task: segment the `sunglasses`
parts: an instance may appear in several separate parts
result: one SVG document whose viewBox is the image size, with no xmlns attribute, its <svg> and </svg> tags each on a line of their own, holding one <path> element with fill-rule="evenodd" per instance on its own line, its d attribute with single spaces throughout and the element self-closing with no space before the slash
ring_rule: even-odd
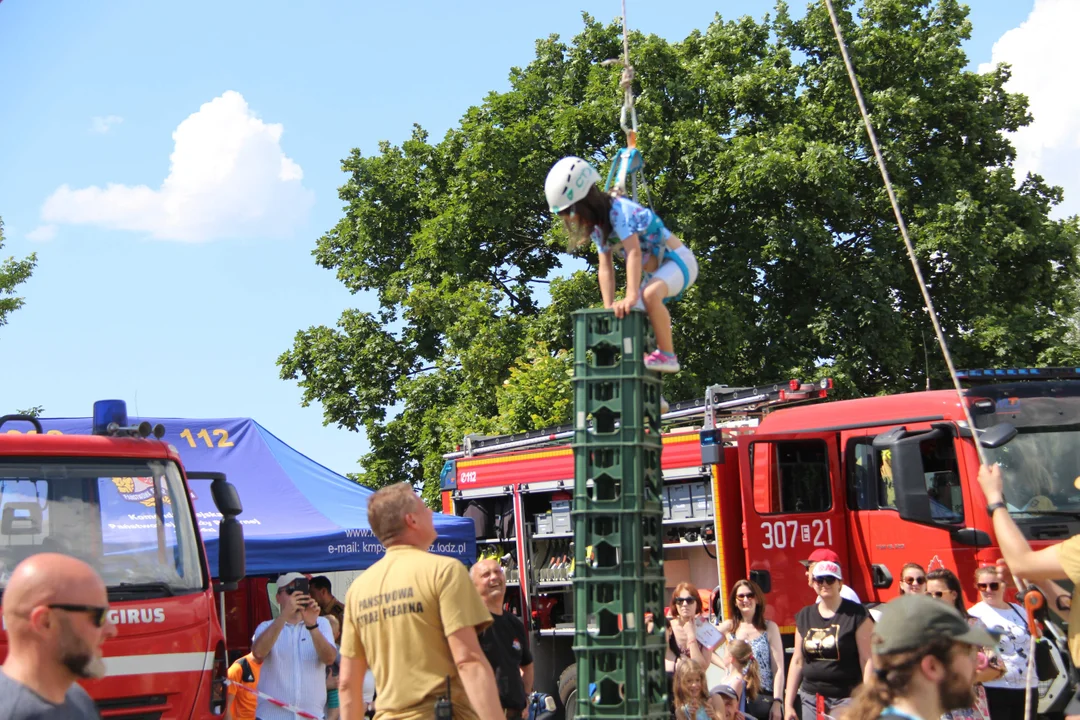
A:
<svg viewBox="0 0 1080 720">
<path fill-rule="evenodd" d="M 829 586 L 833 585 L 837 582 L 837 578 L 830 576 L 825 576 L 821 577 L 813 577 L 814 582 L 824 585 Z"/>
<path fill-rule="evenodd" d="M 695 602 L 695 598 L 691 597 L 678 597 L 673 601 L 677 604 L 689 604 Z"/>
<path fill-rule="evenodd" d="M 82 612 L 88 614 L 93 624 L 96 628 L 102 628 L 105 624 L 107 616 L 108 607 L 94 606 L 74 604 L 52 604 L 45 606 L 51 609 L 56 609 L 71 612 Z"/>
<path fill-rule="evenodd" d="M 904 578 L 904 582 L 908 585 L 922 585 L 926 583 L 926 579 L 923 575 L 919 577 L 912 577 Z"/>
<path fill-rule="evenodd" d="M 987 583 L 976 583 L 977 588 L 981 591 L 997 591 L 1000 587 L 1000 582 L 989 582 Z"/>
<path fill-rule="evenodd" d="M 755 599 L 754 594 L 750 593 L 741 593 L 736 595 L 736 599 L 745 600 Z"/>
<path fill-rule="evenodd" d="M 928 593 L 934 597 L 940 599 L 944 597 L 945 593 L 942 591 L 937 591 L 933 592 Z"/>
</svg>

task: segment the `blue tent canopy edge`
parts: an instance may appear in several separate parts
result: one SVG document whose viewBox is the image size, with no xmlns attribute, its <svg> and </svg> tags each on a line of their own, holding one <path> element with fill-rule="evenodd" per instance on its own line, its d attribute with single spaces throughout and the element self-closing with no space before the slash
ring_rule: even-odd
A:
<svg viewBox="0 0 1080 720">
<path fill-rule="evenodd" d="M 320 572 L 365 570 L 386 552 L 372 532 L 367 520 L 367 501 L 374 492 L 357 484 L 292 448 L 251 418 L 192 419 L 139 417 L 129 419 L 132 425 L 144 421 L 165 426 L 164 441 L 176 447 L 187 471 L 222 471 L 238 491 L 245 511 L 237 518 L 243 524 L 248 575 L 272 575 L 291 571 Z M 436 513 L 434 519 L 438 537 L 431 550 L 471 564 L 476 558 L 475 528 L 472 520 Z M 191 487 L 194 507 L 213 575 L 217 574 L 219 516 L 212 500 L 208 481 L 192 480 Z M 68 434 L 90 434 L 92 418 L 40 418 L 44 430 Z M 122 493 L 132 513 L 145 512 L 145 498 Z"/>
</svg>

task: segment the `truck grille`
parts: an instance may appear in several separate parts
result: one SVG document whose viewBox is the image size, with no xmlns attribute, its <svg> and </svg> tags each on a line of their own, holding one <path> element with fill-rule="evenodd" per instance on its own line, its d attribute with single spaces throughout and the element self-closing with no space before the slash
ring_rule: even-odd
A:
<svg viewBox="0 0 1080 720">
<path fill-rule="evenodd" d="M 108 718 L 115 718 L 119 720 L 161 720 L 164 709 L 146 710 L 147 707 L 157 707 L 162 708 L 167 705 L 168 699 L 166 695 L 154 695 L 152 696 L 138 696 L 100 700 L 96 702 L 97 707 L 102 716 Z"/>
</svg>

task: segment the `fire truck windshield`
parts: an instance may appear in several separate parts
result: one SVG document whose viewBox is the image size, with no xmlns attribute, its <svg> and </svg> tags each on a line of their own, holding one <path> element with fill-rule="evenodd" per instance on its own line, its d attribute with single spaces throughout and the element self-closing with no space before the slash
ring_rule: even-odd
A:
<svg viewBox="0 0 1080 720">
<path fill-rule="evenodd" d="M 1080 495 L 1075 484 L 1080 478 L 1080 425 L 1042 427 L 1019 427 L 1018 435 L 1002 447 L 986 451 L 988 463 L 1000 463 L 1003 475 L 1005 499 L 1011 513 L 1028 514 L 1080 513 Z"/>
<path fill-rule="evenodd" d="M 113 599 L 171 595 L 203 589 L 204 583 L 200 552 L 180 470 L 171 461 L 114 459 L 3 458 L 0 462 L 0 592 L 5 585 L 13 568 L 25 558 L 39 552 L 56 552 L 78 557 L 93 566 L 103 578 Z"/>
</svg>

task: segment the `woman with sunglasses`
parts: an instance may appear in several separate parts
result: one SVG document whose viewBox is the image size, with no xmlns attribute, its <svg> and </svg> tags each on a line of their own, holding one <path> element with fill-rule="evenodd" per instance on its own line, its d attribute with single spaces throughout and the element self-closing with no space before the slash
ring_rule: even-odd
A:
<svg viewBox="0 0 1080 720">
<path fill-rule="evenodd" d="M 728 643 L 741 639 L 750 646 L 760 671 L 760 688 L 756 699 L 747 702 L 746 713 L 758 720 L 780 720 L 782 716 L 783 701 L 774 690 L 783 690 L 785 683 L 785 663 L 784 652 L 779 628 L 775 622 L 765 619 L 766 600 L 760 588 L 750 580 L 742 579 L 735 583 L 728 604 L 729 619 L 722 622 L 718 628 Z"/>
<path fill-rule="evenodd" d="M 982 600 L 970 609 L 969 614 L 979 619 L 987 628 L 999 630 L 1002 634 L 996 649 L 1005 667 L 1005 674 L 1000 679 L 984 683 L 992 720 L 1003 720 L 1007 718 L 1020 718 L 1024 716 L 1028 659 L 1030 639 L 1025 611 L 1020 607 L 1005 600 L 1005 583 L 995 566 L 977 568 L 975 576 L 976 586 Z M 1031 717 L 1035 717 L 1038 700 L 1037 674 L 1031 672 Z"/>
<path fill-rule="evenodd" d="M 901 573 L 900 594 L 925 594 L 927 585 L 927 574 L 923 567 L 916 563 L 907 563 L 902 568 Z"/>
<path fill-rule="evenodd" d="M 836 709 L 848 706 L 853 690 L 871 673 L 871 636 L 873 623 L 865 606 L 841 597 L 842 575 L 839 564 L 822 560 L 813 566 L 812 582 L 819 601 L 803 608 L 797 613 L 794 651 L 788 672 L 785 696 L 785 720 L 795 720 L 800 717 L 795 705 L 797 700 L 802 703 L 802 720 L 814 720 L 820 712 L 837 717 Z"/>
<path fill-rule="evenodd" d="M 689 581 L 677 584 L 672 596 L 667 631 L 666 669 L 669 675 L 673 674 L 680 659 L 690 659 L 706 671 L 712 662 L 714 648 L 704 648 L 697 639 L 698 618 L 703 611 L 703 606 L 699 591 Z"/>
<path fill-rule="evenodd" d="M 980 661 L 973 688 L 976 702 L 969 708 L 954 710 L 942 716 L 942 720 L 992 720 L 983 683 L 1001 678 L 1006 671 L 997 655 L 989 648 L 982 648 L 979 652 Z M 955 608 L 963 617 L 967 618 L 970 625 L 985 628 L 982 622 L 969 614 L 964 604 L 961 583 L 955 574 L 947 568 L 939 568 L 928 573 L 926 585 L 928 595 Z"/>
</svg>

